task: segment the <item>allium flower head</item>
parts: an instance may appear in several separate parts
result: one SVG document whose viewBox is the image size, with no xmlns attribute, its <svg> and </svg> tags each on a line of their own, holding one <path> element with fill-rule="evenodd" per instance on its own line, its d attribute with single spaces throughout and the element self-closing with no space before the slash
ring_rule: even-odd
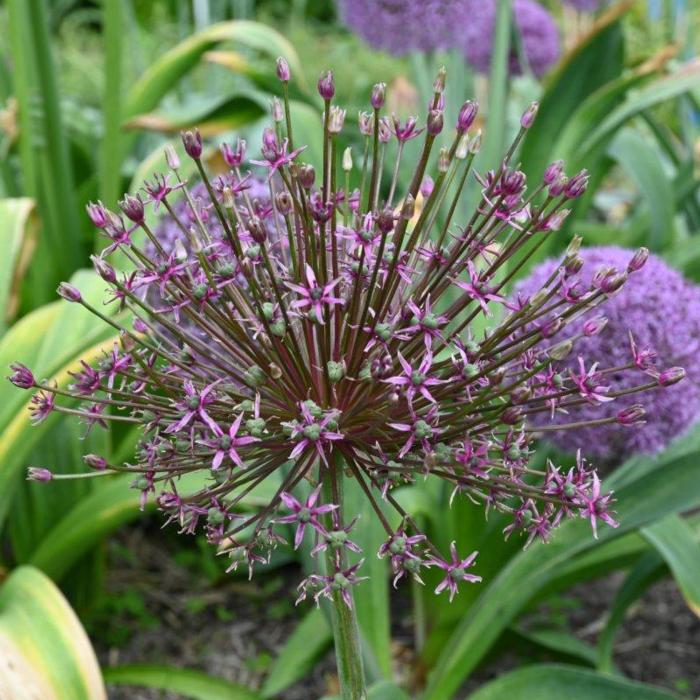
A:
<svg viewBox="0 0 700 700">
<path fill-rule="evenodd" d="M 535 76 L 542 76 L 559 58 L 561 51 L 558 29 L 554 19 L 544 7 L 534 0 L 513 0 L 512 13 L 517 35 L 513 40 L 521 43 L 521 52 L 517 46 L 511 46 L 509 66 L 512 74 L 520 74 L 526 71 L 527 66 Z M 468 0 L 469 10 L 462 21 L 459 39 L 467 60 L 480 72 L 487 73 L 490 69 L 495 29 L 497 5 L 496 0 Z M 522 53 L 528 66 L 523 65 Z"/>
<path fill-rule="evenodd" d="M 475 69 L 481 72 L 488 72 L 492 56 L 497 4 L 496 0 L 427 0 L 418 3 L 407 0 L 339 0 L 341 16 L 345 24 L 375 48 L 399 55 L 412 51 L 431 51 L 455 48 L 461 50 Z M 516 45 L 511 48 L 510 69 L 513 74 L 523 73 L 528 67 L 537 76 L 544 74 L 560 57 L 560 45 L 557 25 L 547 10 L 534 0 L 514 0 L 512 8 L 513 18 L 524 59 Z"/>
<path fill-rule="evenodd" d="M 165 152 L 170 171 L 145 184 L 145 197 L 123 200 L 136 220 L 133 227 L 98 204 L 88 212 L 109 241 L 104 253 L 92 261 L 117 309 L 110 321 L 120 338 L 98 363 L 82 362 L 67 389 L 36 379 L 28 367 L 14 363 L 10 380 L 19 388 L 36 390 L 29 409 L 36 423 L 54 412 L 76 414 L 93 427 L 116 421 L 133 424 L 141 435 L 134 460 L 118 465 L 95 453 L 85 457 L 91 476 L 129 473 L 144 505 L 150 498 L 183 533 L 202 532 L 231 559 L 230 569 L 246 564 L 250 571 L 268 561 L 271 550 L 287 540 L 328 561 L 299 585 L 300 598 L 330 596 L 352 603 L 351 589 L 362 582 L 360 547 L 352 540 L 356 513 L 345 512 L 342 483 L 354 479 L 387 533 L 378 555 L 387 558 L 396 581 L 433 565 L 445 575 L 435 591 L 455 595 L 460 584 L 478 582 L 478 558 L 455 545 L 441 554 L 394 497 L 393 488 L 428 478 L 445 480 L 456 498 L 466 498 L 512 517 L 506 532 L 544 539 L 565 516 L 613 524 L 612 501 L 582 456 L 571 467 L 549 464 L 545 473 L 529 469 L 533 433 L 528 418 L 582 404 L 611 406 L 621 394 L 614 386 L 616 373 L 630 373 L 632 386 L 664 392 L 683 376 L 679 367 L 650 372 L 641 350 L 639 360 L 611 369 L 607 352 L 581 356 L 569 373 L 560 365 L 573 348 L 562 332 L 583 310 L 595 307 L 626 282 L 627 273 L 607 268 L 584 283 L 575 284 L 576 240 L 562 266 L 529 300 L 509 301 L 504 291 L 514 273 L 504 273 L 504 265 L 516 251 L 523 260 L 557 229 L 550 224 L 587 185 L 586 172 L 575 175 L 553 195 L 548 180 L 565 178 L 563 163 L 548 167 L 546 179 L 530 185 L 510 161 L 536 114 L 536 104 L 527 109 L 514 143 L 497 171 L 476 174 L 472 168 L 480 137 L 469 133 L 471 103 L 452 116 L 442 114 L 443 73 L 438 78 L 428 118 L 412 122 L 411 133 L 421 140 L 418 160 L 399 154 L 388 179 L 383 168 L 387 139 L 405 139 L 405 125 L 385 129 L 376 88 L 372 93 L 378 117 L 360 130 L 371 154 L 356 177 L 359 190 L 342 190 L 337 132 L 344 124 L 332 119 L 331 73 L 321 78 L 327 118 L 318 122 L 324 166 L 320 172 L 301 160 L 304 146 L 292 142 L 292 125 L 280 122 L 263 133 L 260 158 L 247 160 L 242 143 L 224 150 L 228 171 L 212 181 L 200 159 L 206 147 L 195 130 L 183 135 L 199 181 L 186 183 L 171 151 Z M 457 200 L 467 177 L 481 186 L 480 201 L 470 217 L 456 220 Z M 245 496 L 268 479 L 273 497 L 255 512 L 244 507 Z M 436 153 L 434 124 L 452 118 L 455 128 L 452 145 Z M 162 212 L 162 222 L 152 230 L 141 212 L 141 203 Z M 106 320 L 81 294 L 72 291 L 62 295 Z M 107 261 L 117 249 L 131 265 L 119 272 Z M 398 530 L 384 517 L 381 500 L 401 515 Z M 626 410 L 624 423 L 639 423 L 641 408 Z M 183 475 L 199 474 L 199 488 L 187 487 Z M 615 416 L 591 419 L 596 425 L 622 422 Z M 637 275 L 646 255 L 641 251 L 629 274 Z M 419 213 L 414 204 L 422 187 L 424 200 Z M 47 478 L 34 467 L 32 478 Z"/>
<path fill-rule="evenodd" d="M 564 0 L 565 4 L 570 6 L 581 12 L 595 12 L 602 4 L 603 6 L 605 0 Z"/>
<path fill-rule="evenodd" d="M 608 406 L 594 406 L 587 402 L 557 415 L 552 422 L 550 415 L 541 415 L 537 421 L 549 430 L 559 422 L 586 421 L 605 416 L 620 416 L 619 425 L 584 426 L 564 432 L 547 432 L 547 436 L 564 450 L 581 449 L 612 463 L 638 453 L 658 452 L 700 418 L 700 365 L 697 360 L 700 349 L 700 287 L 684 279 L 682 275 L 655 255 L 641 256 L 633 251 L 613 246 L 582 248 L 578 254 L 583 264 L 581 271 L 560 287 L 560 293 L 589 285 L 597 278 L 602 279 L 610 268 L 622 271 L 644 265 L 633 273 L 621 290 L 609 298 L 603 308 L 582 315 L 561 332 L 562 337 L 579 337 L 575 351 L 565 364 L 579 376 L 577 352 L 586 357 L 603 358 L 612 366 L 623 367 L 633 365 L 653 376 L 659 363 L 683 366 L 688 376 L 687 380 L 645 397 L 646 413 L 642 420 L 635 409 L 640 399 L 633 394 L 623 396 Z M 516 289 L 525 296 L 535 293 L 558 268 L 558 260 L 549 260 L 540 264 Z M 636 377 L 621 371 L 608 374 L 603 383 L 613 393 L 633 387 Z M 647 421 L 642 430 L 624 428 L 641 420 Z M 604 327 L 600 323 L 601 312 L 606 320 Z"/>
</svg>

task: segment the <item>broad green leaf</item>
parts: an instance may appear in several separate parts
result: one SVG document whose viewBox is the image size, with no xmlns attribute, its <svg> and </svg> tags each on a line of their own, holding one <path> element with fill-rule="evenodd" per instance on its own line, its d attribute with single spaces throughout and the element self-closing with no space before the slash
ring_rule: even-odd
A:
<svg viewBox="0 0 700 700">
<path fill-rule="evenodd" d="M 35 201 L 29 198 L 0 199 L 0 245 L 4 254 L 0 258 L 0 335 L 5 330 L 8 323 L 12 321 L 17 311 L 19 296 L 19 288 L 32 256 L 36 244 L 37 224 Z"/>
<path fill-rule="evenodd" d="M 108 684 L 144 687 L 173 692 L 193 700 L 256 700 L 260 696 L 245 687 L 232 683 L 224 679 L 210 676 L 200 671 L 165 666 L 140 664 L 107 668 L 103 670 L 105 680 Z"/>
<path fill-rule="evenodd" d="M 484 686 L 469 696 L 469 700 L 516 700 L 528 698 L 539 700 L 678 700 L 680 696 L 665 690 L 614 676 L 610 676 L 579 668 L 547 664 L 526 667 L 506 674 Z"/>
<path fill-rule="evenodd" d="M 530 630 L 517 627 L 510 630 L 510 635 L 518 642 L 523 643 L 523 650 L 529 657 L 534 648 L 539 648 L 546 652 L 549 660 L 582 662 L 587 665 L 596 666 L 597 656 L 596 649 L 571 633 L 559 629 L 539 628 Z"/>
<path fill-rule="evenodd" d="M 608 148 L 608 154 L 617 161 L 630 179 L 636 184 L 640 198 L 650 215 L 650 227 L 649 236 L 646 242 L 649 247 L 656 251 L 666 248 L 673 235 L 674 227 L 675 204 L 671 180 L 668 176 L 661 160 L 659 151 L 642 135 L 637 131 L 629 128 L 620 131 Z"/>
<path fill-rule="evenodd" d="M 322 611 L 318 608 L 314 607 L 301 621 L 287 641 L 270 669 L 261 691 L 262 696 L 266 698 L 273 697 L 295 682 L 304 677 L 312 668 L 319 657 L 333 642 L 330 626 Z"/>
<path fill-rule="evenodd" d="M 677 515 L 670 515 L 660 521 L 642 529 L 642 534 L 654 547 L 666 562 L 674 577 L 688 606 L 700 618 L 700 545 L 695 534 L 689 525 Z"/>
<path fill-rule="evenodd" d="M 467 613 L 450 638 L 429 679 L 425 700 L 446 700 L 451 697 L 466 676 L 472 671 L 505 628 L 522 610 L 536 591 L 545 586 L 558 574 L 558 570 L 575 556 L 591 551 L 601 542 L 607 542 L 654 522 L 668 514 L 694 507 L 700 502 L 700 483 L 697 479 L 697 454 L 692 454 L 670 461 L 658 460 L 655 467 L 616 491 L 619 529 L 605 528 L 600 531 L 600 540 L 594 540 L 586 523 L 581 520 L 570 521 L 562 525 L 548 544 L 538 544 L 515 556 L 496 577 L 486 584 L 481 595 Z"/>
<path fill-rule="evenodd" d="M 229 42 L 264 53 L 270 62 L 270 71 L 274 71 L 274 61 L 277 56 L 285 56 L 289 63 L 295 80 L 302 80 L 302 69 L 297 55 L 292 45 L 279 33 L 267 25 L 251 21 L 237 20 L 213 25 L 185 40 L 156 60 L 130 90 L 126 103 L 123 116 L 127 119 L 150 111 L 157 106 L 164 95 L 190 70 L 198 63 L 204 53 L 224 42 Z M 246 73 L 249 63 L 242 57 L 241 72 Z"/>
<path fill-rule="evenodd" d="M 367 695 L 367 700 L 409 700 L 408 694 L 396 684 L 390 681 L 381 681 L 369 687 Z M 340 696 L 325 696 L 320 700 L 341 700 Z"/>
<path fill-rule="evenodd" d="M 34 568 L 24 566 L 16 568 L 0 589 L 0 697 L 18 700 L 106 700 L 106 694 L 96 657 L 88 639 L 77 617 L 51 580 Z"/>
<path fill-rule="evenodd" d="M 589 96 L 620 75 L 623 67 L 623 39 L 619 21 L 622 14 L 629 9 L 631 2 L 624 2 L 617 5 L 602 15 L 589 32 L 565 57 L 545 82 L 545 92 L 541 100 L 537 118 L 524 139 L 520 154 L 523 168 L 529 177 L 539 178 L 549 162 L 555 158 L 563 157 L 554 149 L 556 142 L 553 136 L 561 133 L 570 118 Z"/>
<path fill-rule="evenodd" d="M 124 126 L 130 129 L 143 129 L 172 134 L 184 129 L 196 126 L 204 137 L 238 129 L 257 120 L 267 112 L 262 97 L 258 95 L 241 93 L 236 95 L 228 96 L 217 95 L 180 108 L 169 107 L 162 111 L 137 115 L 128 120 Z"/>
<path fill-rule="evenodd" d="M 22 362 L 31 368 L 39 379 L 56 380 L 60 387 L 67 385 L 71 379 L 68 372 L 79 369 L 78 361 L 82 356 L 88 361 L 98 360 L 105 351 L 110 351 L 115 339 L 115 330 L 98 320 L 79 305 L 60 301 L 34 311 L 16 323 L 0 342 L 0 366 L 7 367 L 14 361 Z M 62 417 L 53 413 L 40 425 L 32 427 L 27 411 L 31 393 L 17 388 L 5 381 L 0 386 L 0 524 L 4 520 L 16 486 L 21 479 L 27 455 L 52 425 L 56 425 Z M 81 272 L 71 281 L 82 290 L 84 297 L 97 306 L 102 306 L 104 282 L 91 273 Z"/>
</svg>

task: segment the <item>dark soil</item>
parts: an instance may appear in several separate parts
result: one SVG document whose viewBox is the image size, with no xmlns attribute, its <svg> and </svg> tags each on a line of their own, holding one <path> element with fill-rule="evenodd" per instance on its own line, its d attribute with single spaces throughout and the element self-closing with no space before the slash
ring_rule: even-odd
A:
<svg viewBox="0 0 700 700">
<path fill-rule="evenodd" d="M 205 548 L 182 548 L 181 541 L 147 527 L 128 528 L 110 545 L 107 593 L 90 630 L 104 666 L 131 663 L 155 663 L 200 669 L 252 688 L 260 687 L 272 662 L 305 611 L 294 606 L 294 591 L 301 574 L 292 564 L 254 578 L 251 583 L 244 577 L 221 576 L 222 564 Z M 629 612 L 616 638 L 614 661 L 618 669 L 631 678 L 663 686 L 694 698 L 700 693 L 700 621 L 690 611 L 670 579 L 655 584 Z M 616 574 L 575 589 L 542 607 L 528 618 L 532 624 L 546 622 L 571 629 L 581 639 L 593 645 L 605 623 L 606 613 L 622 578 Z M 278 696 L 280 700 L 313 700 L 337 691 L 333 656 L 330 650 L 307 677 Z M 409 678 L 413 662 L 408 595 L 400 590 L 394 602 L 398 613 L 393 618 L 406 621 L 394 629 L 397 679 Z M 485 665 L 465 686 L 462 698 L 483 683 L 527 660 L 511 654 Z M 177 694 L 115 686 L 109 688 L 109 700 L 181 700 Z"/>
</svg>

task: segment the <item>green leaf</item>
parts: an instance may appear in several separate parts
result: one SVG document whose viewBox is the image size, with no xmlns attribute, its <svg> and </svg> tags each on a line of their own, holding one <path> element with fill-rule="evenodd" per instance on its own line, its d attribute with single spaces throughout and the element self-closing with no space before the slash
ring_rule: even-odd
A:
<svg viewBox="0 0 700 700">
<path fill-rule="evenodd" d="M 266 55 L 270 61 L 270 71 L 274 70 L 273 60 L 278 56 L 285 56 L 289 62 L 295 81 L 302 80 L 302 70 L 297 54 L 290 42 L 278 32 L 266 25 L 251 21 L 237 20 L 213 25 L 185 40 L 156 60 L 132 88 L 129 93 L 124 111 L 124 117 L 128 119 L 150 111 L 157 106 L 165 94 L 180 81 L 183 76 L 197 64 L 205 52 L 222 43 L 230 41 L 248 49 L 256 50 Z M 240 73 L 246 73 L 250 64 L 242 57 Z"/>
<path fill-rule="evenodd" d="M 604 14 L 580 43 L 571 50 L 545 82 L 545 92 L 541 100 L 537 118 L 525 137 L 520 154 L 523 168 L 529 177 L 539 178 L 549 162 L 555 157 L 563 157 L 555 149 L 556 140 L 553 136 L 562 133 L 569 120 L 589 96 L 620 75 L 623 67 L 624 47 L 619 17 L 629 9 L 630 3 L 621 3 Z"/>
<path fill-rule="evenodd" d="M 522 698 L 531 698 L 539 700 L 679 700 L 679 696 L 668 691 L 614 676 L 610 676 L 579 668 L 547 664 L 531 666 L 508 673 L 484 686 L 469 696 L 469 700 L 514 700 Z"/>
<path fill-rule="evenodd" d="M 195 700 L 255 700 L 261 696 L 244 687 L 234 684 L 224 679 L 210 676 L 200 671 L 156 665 L 137 664 L 103 669 L 105 681 L 109 684 L 118 685 L 129 685 L 152 688 L 165 691 L 170 691 Z"/>
<path fill-rule="evenodd" d="M 617 161 L 626 173 L 636 183 L 640 198 L 650 213 L 650 231 L 646 244 L 655 251 L 664 250 L 673 236 L 674 227 L 675 205 L 672 187 L 657 149 L 653 147 L 645 137 L 634 129 L 622 129 L 608 148 L 608 154 Z"/>
<path fill-rule="evenodd" d="M 601 542 L 608 542 L 645 525 L 652 523 L 668 514 L 690 508 L 700 503 L 700 483 L 697 478 L 697 454 L 690 454 L 671 461 L 659 459 L 648 470 L 641 470 L 638 478 L 627 483 L 616 491 L 619 529 L 605 528 L 600 531 L 600 540 L 594 540 L 586 523 L 581 520 L 570 521 L 562 525 L 548 544 L 538 544 L 515 556 L 488 585 L 457 627 L 449 640 L 430 677 L 425 696 L 426 700 L 446 700 L 451 697 L 467 675 L 473 670 L 505 628 L 523 609 L 534 594 L 557 576 L 559 569 L 574 557 L 594 549 Z"/>
<path fill-rule="evenodd" d="M 0 589 L 0 695 L 4 698 L 23 699 L 40 698 L 49 700 L 106 700 L 106 694 L 96 657 L 88 639 L 76 615 L 51 580 L 34 568 L 25 566 L 16 568 Z"/>
<path fill-rule="evenodd" d="M 37 222 L 35 203 L 31 198 L 0 199 L 0 244 L 3 254 L 0 258 L 0 336 L 4 331 L 8 323 L 13 319 L 17 311 L 19 296 L 19 288 L 29 263 L 36 244 Z"/>
<path fill-rule="evenodd" d="M 286 642 L 271 668 L 261 691 L 262 697 L 269 698 L 275 696 L 293 683 L 301 679 L 310 671 L 321 654 L 333 644 L 332 633 L 329 623 L 320 608 L 314 607 L 303 619 Z"/>
<path fill-rule="evenodd" d="M 595 666 L 597 659 L 597 653 L 595 648 L 565 630 L 544 628 L 528 629 L 517 627 L 511 629 L 510 633 L 516 640 L 525 644 L 525 651 L 530 657 L 533 647 L 538 647 L 546 652 L 549 660 L 581 662 L 587 665 Z"/>
<path fill-rule="evenodd" d="M 670 515 L 662 520 L 642 529 L 642 535 L 652 544 L 668 565 L 688 606 L 700 618 L 700 545 L 691 527 L 677 515 Z"/>
<path fill-rule="evenodd" d="M 100 322 L 96 323 L 94 317 L 79 305 L 61 301 L 38 309 L 24 317 L 7 332 L 0 342 L 0 366 L 6 367 L 15 361 L 22 362 L 31 368 L 38 379 L 56 380 L 59 386 L 65 386 L 71 379 L 68 373 L 79 368 L 78 359 L 84 356 L 87 360 L 100 358 L 103 351 L 110 351 L 115 338 L 115 330 Z M 38 426 L 31 425 L 27 411 L 31 393 L 17 388 L 7 381 L 0 384 L 0 523 L 4 521 L 16 487 L 26 466 L 25 461 L 30 451 L 61 417 L 54 413 Z M 104 282 L 92 273 L 78 273 L 71 281 L 81 289 L 85 298 L 99 307 L 102 303 Z"/>
<path fill-rule="evenodd" d="M 396 684 L 390 681 L 381 681 L 368 688 L 367 700 L 409 700 L 408 694 Z M 341 700 L 340 696 L 325 696 L 320 700 Z"/>
<path fill-rule="evenodd" d="M 161 112 L 152 112 L 135 116 L 128 120 L 124 126 L 131 129 L 143 129 L 165 133 L 176 133 L 183 129 L 196 126 L 205 137 L 240 128 L 257 120 L 266 113 L 263 96 L 252 93 L 243 93 L 231 96 L 223 96 L 219 95 L 190 104 L 178 109 L 170 107 Z"/>
</svg>

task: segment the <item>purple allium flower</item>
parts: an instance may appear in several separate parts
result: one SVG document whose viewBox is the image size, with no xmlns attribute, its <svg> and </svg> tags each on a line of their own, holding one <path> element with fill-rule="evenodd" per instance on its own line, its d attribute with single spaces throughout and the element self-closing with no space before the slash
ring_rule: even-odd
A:
<svg viewBox="0 0 700 700">
<path fill-rule="evenodd" d="M 570 6 L 581 12 L 595 12 L 604 2 L 604 0 L 563 0 L 565 4 Z"/>
<path fill-rule="evenodd" d="M 534 0 L 514 0 L 512 7 L 513 20 L 517 29 L 517 37 L 512 40 L 520 42 L 527 66 L 524 66 L 517 46 L 511 46 L 510 59 L 510 70 L 512 74 L 521 74 L 529 68 L 535 76 L 541 76 L 558 60 L 561 50 L 557 25 L 548 11 Z M 461 23 L 460 44 L 468 61 L 480 72 L 487 73 L 490 69 L 496 18 L 497 0 L 467 0 L 468 12 L 464 13 Z"/>
<path fill-rule="evenodd" d="M 295 548 L 309 535 L 314 538 L 312 553 L 326 557 L 325 572 L 312 574 L 300 585 L 300 597 L 329 597 L 352 606 L 352 588 L 362 580 L 360 552 L 352 534 L 357 514 L 344 512 L 342 481 L 355 479 L 387 533 L 378 555 L 389 558 L 395 581 L 406 575 L 419 579 L 422 566 L 439 566 L 446 574 L 436 591 L 455 595 L 459 582 L 479 580 L 466 570 L 475 564 L 476 552 L 460 559 L 456 543 L 445 558 L 393 496 L 393 488 L 430 476 L 444 480 L 454 493 L 511 516 L 506 532 L 543 539 L 567 516 L 614 524 L 611 499 L 581 454 L 570 468 L 550 464 L 544 474 L 529 467 L 534 430 L 527 421 L 584 405 L 595 414 L 580 423 L 631 430 L 645 417 L 638 403 L 602 412 L 639 388 L 675 392 L 684 370 L 665 361 L 674 348 L 664 347 L 658 372 L 644 344 L 635 345 L 621 367 L 591 342 L 603 337 L 599 314 L 573 339 L 562 332 L 576 316 L 607 301 L 611 293 L 649 268 L 642 250 L 622 272 L 607 266 L 586 280 L 575 278 L 583 263 L 573 243 L 559 273 L 543 280 L 530 299 L 507 300 L 502 292 L 511 279 L 503 271 L 512 253 L 525 261 L 553 231 L 552 217 L 563 216 L 570 196 L 562 163 L 547 168 L 546 180 L 562 180 L 561 191 L 552 196 L 545 181 L 530 184 L 511 162 L 513 147 L 497 171 L 479 174 L 457 147 L 466 137 L 470 153 L 478 151 L 478 137 L 466 135 L 471 117 L 461 113 L 453 147 L 437 152 L 425 119 L 394 125 L 394 139 L 420 138 L 418 157 L 402 154 L 384 169 L 385 143 L 392 137 L 374 90 L 372 120 L 361 127 L 368 155 L 358 192 L 345 192 L 339 185 L 336 135 L 343 121 L 326 73 L 320 82 L 328 118 L 319 121 L 326 165 L 320 173 L 299 160 L 305 146 L 293 143 L 288 125 L 263 131 L 260 160 L 246 160 L 244 145 L 223 149 L 228 171 L 211 180 L 202 164 L 203 142 L 195 130 L 182 136 L 201 178 L 192 185 L 183 182 L 177 159 L 165 153 L 172 172 L 145 184 L 146 198 L 124 198 L 122 207 L 135 225 L 127 227 L 119 216 L 95 204 L 89 214 L 111 243 L 92 261 L 117 309 L 109 321 L 119 329 L 119 341 L 95 363 L 83 362 L 67 388 L 37 380 L 24 365 L 12 365 L 11 382 L 37 391 L 29 406 L 36 423 L 54 412 L 76 416 L 91 428 L 124 421 L 137 427 L 140 437 L 135 457 L 120 465 L 89 454 L 90 476 L 129 473 L 143 505 L 151 498 L 182 533 L 202 532 L 231 558 L 230 568 L 263 566 L 292 529 Z M 471 217 L 453 221 L 462 190 L 449 188 L 455 177 L 472 178 L 482 191 Z M 272 476 L 271 499 L 254 511 L 243 507 L 242 499 Z M 445 75 L 439 74 L 431 106 L 432 131 L 445 120 L 440 105 Z M 62 293 L 101 319 L 105 316 L 80 294 L 62 286 Z M 106 259 L 118 249 L 130 269 L 118 272 Z M 381 505 L 397 509 L 402 526 L 393 528 Z M 161 212 L 161 222 L 150 228 L 142 206 Z M 532 106 L 521 121 L 520 140 L 537 112 Z M 632 390 L 618 391 L 618 374 L 632 376 Z M 181 476 L 199 474 L 198 488 L 187 488 Z M 576 195 L 587 186 L 585 172 L 574 179 Z M 691 360 L 695 347 L 689 340 L 680 350 Z M 423 205 L 417 212 L 416 199 L 423 186 Z M 572 371 L 561 362 L 576 357 Z M 630 313 L 634 333 L 640 325 Z"/>
<path fill-rule="evenodd" d="M 612 463 L 638 453 L 654 453 L 659 451 L 700 417 L 700 366 L 696 360 L 700 346 L 700 287 L 688 281 L 658 257 L 649 254 L 645 265 L 639 269 L 637 262 L 645 256 L 630 250 L 612 246 L 582 248 L 577 255 L 583 263 L 580 273 L 565 283 L 569 287 L 577 282 L 584 286 L 607 275 L 611 268 L 621 272 L 630 269 L 630 277 L 621 290 L 609 298 L 602 309 L 607 323 L 601 331 L 592 333 L 599 312 L 592 311 L 571 322 L 560 336 L 572 338 L 582 334 L 566 364 L 577 385 L 583 377 L 579 356 L 604 360 L 606 365 L 622 367 L 634 364 L 639 373 L 617 372 L 601 375 L 599 380 L 582 385 L 582 395 L 598 391 L 598 400 L 606 401 L 610 394 L 637 385 L 647 372 L 653 372 L 656 362 L 662 362 L 659 384 L 664 384 L 669 365 L 683 365 L 688 376 L 685 382 L 649 393 L 645 399 L 644 429 L 626 428 L 638 412 L 627 413 L 639 403 L 636 395 L 622 396 L 608 406 L 592 405 L 587 401 L 550 421 L 550 415 L 540 414 L 536 422 L 550 429 L 553 424 L 621 415 L 617 425 L 586 426 L 564 432 L 547 432 L 546 436 L 563 449 L 570 451 L 580 449 Z M 537 292 L 550 275 L 556 273 L 559 263 L 555 260 L 548 260 L 539 265 L 515 290 L 526 297 Z M 594 365 L 586 365 L 587 371 L 595 373 Z"/>
</svg>

